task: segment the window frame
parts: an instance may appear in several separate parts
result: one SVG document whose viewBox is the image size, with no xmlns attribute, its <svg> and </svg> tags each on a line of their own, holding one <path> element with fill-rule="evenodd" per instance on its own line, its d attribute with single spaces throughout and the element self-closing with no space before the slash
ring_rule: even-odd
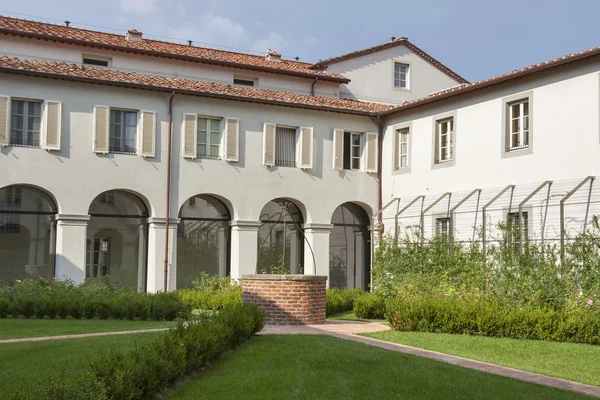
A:
<svg viewBox="0 0 600 400">
<path fill-rule="evenodd" d="M 505 210 L 506 222 L 506 245 L 513 246 L 515 251 L 518 251 L 520 246 L 519 242 L 520 238 L 519 228 L 520 230 L 519 221 L 519 210 L 512 211 Z M 532 209 L 529 207 L 523 210 L 524 227 L 523 234 L 524 244 L 529 241 L 530 223 L 530 217 Z"/>
<path fill-rule="evenodd" d="M 42 148 L 42 137 L 44 118 L 45 100 L 26 98 L 14 97 L 10 97 L 9 104 L 9 111 L 8 115 L 9 121 L 8 142 L 8 146 L 15 147 Z M 13 130 L 16 130 L 13 123 L 13 118 L 16 107 L 14 106 L 14 102 L 23 102 L 23 114 L 19 115 L 23 120 L 23 126 L 21 130 L 21 142 L 24 142 L 23 136 L 27 136 L 26 143 L 15 143 L 15 140 L 13 136 Z M 29 113 L 29 104 L 33 104 L 35 103 L 40 105 L 39 109 L 40 111 L 39 116 L 34 115 L 32 116 L 39 118 L 39 128 L 37 132 L 37 144 L 35 144 L 36 140 L 32 139 L 33 144 L 29 144 L 29 118 L 32 117 Z"/>
<path fill-rule="evenodd" d="M 359 132 L 347 130 L 343 130 L 342 162 L 342 170 L 361 171 L 365 167 L 365 163 L 363 159 L 363 155 L 365 146 L 365 132 Z M 359 150 L 359 156 L 354 156 L 352 152 L 353 148 L 356 148 L 357 146 Z M 348 137 L 350 138 L 348 142 L 349 150 L 347 155 L 346 139 Z M 353 138 L 355 138 L 358 137 L 358 145 L 353 143 Z M 354 160 L 358 163 L 357 167 L 354 167 Z M 350 166 L 347 169 L 346 165 Z M 347 161 L 347 156 L 349 157 Z"/>
<path fill-rule="evenodd" d="M 258 87 L 258 83 L 259 79 L 256 77 L 234 75 L 233 78 L 233 85 L 236 86 L 254 87 Z M 251 85 L 248 83 L 252 83 Z"/>
<path fill-rule="evenodd" d="M 392 126 L 393 138 L 393 148 L 392 171 L 393 175 L 403 174 L 411 172 L 412 160 L 412 145 L 413 139 L 412 122 L 408 122 Z M 403 167 L 400 167 L 401 161 L 401 140 L 400 142 L 401 136 L 398 134 L 402 131 L 408 131 L 407 154 L 407 166 Z"/>
<path fill-rule="evenodd" d="M 82 63 L 83 65 L 87 65 L 95 67 L 109 67 L 109 69 L 112 65 L 112 58 L 110 57 L 98 56 L 100 55 L 87 54 L 83 53 L 85 54 L 82 54 Z M 92 63 L 89 63 L 85 61 L 88 60 L 92 61 Z M 102 64 L 106 62 L 106 65 Z M 96 62 L 98 63 L 94 63 L 94 61 Z"/>
<path fill-rule="evenodd" d="M 407 91 L 411 91 L 411 76 L 412 64 L 406 60 L 400 59 L 392 60 L 392 82 L 391 86 L 393 90 Z M 405 86 L 396 86 L 396 66 L 406 66 L 405 81 Z"/>
<path fill-rule="evenodd" d="M 515 157 L 532 154 L 533 152 L 534 126 L 533 122 L 534 118 L 534 114 L 533 109 L 534 105 L 533 98 L 533 91 L 528 91 L 505 97 L 502 100 L 502 129 L 501 133 L 502 137 L 501 144 L 501 158 L 506 158 Z M 516 104 L 528 102 L 528 146 L 520 146 L 516 148 L 512 148 L 511 143 L 512 136 L 511 135 L 512 125 L 511 116 L 512 110 L 511 106 Z"/>
<path fill-rule="evenodd" d="M 451 167 L 455 166 L 457 155 L 457 133 L 458 129 L 457 110 L 452 111 L 433 116 L 432 121 L 432 169 Z M 451 156 L 449 159 L 441 160 L 439 159 L 441 147 L 441 141 L 439 136 L 440 132 L 440 123 L 450 121 L 452 121 L 451 143 L 450 152 Z"/>
<path fill-rule="evenodd" d="M 222 160 L 222 151 L 224 123 L 225 119 L 222 117 L 209 116 L 201 115 L 197 115 L 196 124 L 196 158 Z M 206 139 L 205 143 L 200 143 L 200 119 L 205 119 L 207 122 Z M 212 143 L 211 138 L 211 134 L 216 132 L 220 133 L 216 144 Z M 219 130 L 212 130 L 212 121 L 218 121 L 219 125 Z M 200 153 L 197 146 L 204 145 L 206 151 L 204 155 Z M 210 152 L 211 147 L 217 146 L 217 155 L 211 155 Z"/>
<path fill-rule="evenodd" d="M 295 168 L 297 167 L 298 145 L 298 139 L 299 127 L 279 124 L 275 124 L 275 143 L 274 166 L 277 167 L 284 167 Z M 292 148 L 292 161 L 287 160 L 284 162 L 292 164 L 291 165 L 281 164 L 278 163 L 278 147 L 279 143 L 278 136 L 278 128 L 294 130 L 295 134 L 294 140 Z"/>
<path fill-rule="evenodd" d="M 439 216 L 434 216 L 434 222 L 435 236 L 443 236 L 448 237 L 450 233 L 450 216 L 448 216 L 444 214 L 445 215 Z M 446 227 L 446 232 L 443 231 L 444 224 Z"/>
<path fill-rule="evenodd" d="M 111 154 L 138 155 L 140 150 L 139 142 L 140 134 L 139 130 L 140 126 L 140 118 L 141 114 L 140 110 L 116 107 L 109 107 L 108 126 L 109 131 L 108 134 L 108 153 Z M 126 113 L 135 113 L 136 118 L 134 145 L 133 151 L 125 151 L 125 137 L 127 125 L 126 122 Z M 120 150 L 118 151 L 113 150 L 112 140 L 117 138 L 112 136 L 112 126 L 117 124 L 113 122 L 112 115 L 113 117 L 113 111 L 121 113 L 121 122 L 117 125 L 120 125 Z"/>
</svg>

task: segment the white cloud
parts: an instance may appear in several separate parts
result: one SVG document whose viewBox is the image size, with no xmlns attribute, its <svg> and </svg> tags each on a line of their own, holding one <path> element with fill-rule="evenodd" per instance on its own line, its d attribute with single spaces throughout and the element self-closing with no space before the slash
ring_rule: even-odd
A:
<svg viewBox="0 0 600 400">
<path fill-rule="evenodd" d="M 156 0 L 120 0 L 120 9 L 125 12 L 137 14 L 144 14 L 142 15 L 153 13 L 156 9 Z"/>
<path fill-rule="evenodd" d="M 185 40 L 193 40 L 196 44 L 201 45 L 200 43 L 227 46 L 238 46 L 245 40 L 246 32 L 244 26 L 228 18 L 210 12 L 201 14 L 198 18 L 195 18 L 193 24 L 186 24 L 170 31 L 169 36 Z"/>
<path fill-rule="evenodd" d="M 262 53 L 266 51 L 267 49 L 271 49 L 276 51 L 282 53 L 285 48 L 287 48 L 288 44 L 285 39 L 281 34 L 274 32 L 270 32 L 266 38 L 255 40 L 251 46 L 251 50 Z"/>
</svg>

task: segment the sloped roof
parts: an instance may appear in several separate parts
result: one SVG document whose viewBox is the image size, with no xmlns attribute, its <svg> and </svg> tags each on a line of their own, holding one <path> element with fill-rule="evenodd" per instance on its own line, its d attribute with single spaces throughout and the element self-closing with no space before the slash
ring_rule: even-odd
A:
<svg viewBox="0 0 600 400">
<path fill-rule="evenodd" d="M 477 90 L 495 86 L 504 83 L 554 69 L 559 67 L 566 66 L 594 57 L 600 56 L 600 47 L 596 47 L 590 49 L 570 54 L 543 62 L 535 64 L 503 74 L 482 80 L 471 84 L 467 84 L 451 88 L 434 93 L 428 96 L 401 104 L 381 113 L 382 116 L 404 111 L 442 100 L 448 98 L 464 94 Z"/>
<path fill-rule="evenodd" d="M 0 72 L 14 73 L 111 85 L 178 93 L 201 96 L 258 103 L 362 115 L 375 116 L 379 112 L 391 109 L 389 105 L 330 97 L 296 93 L 208 82 L 123 71 L 105 68 L 59 62 L 37 61 L 25 60 L 3 56 L 0 60 Z"/>
<path fill-rule="evenodd" d="M 144 39 L 138 42 L 134 41 L 127 41 L 125 35 L 121 35 L 28 20 L 4 16 L 0 16 L 0 34 L 42 39 L 91 47 L 135 53 L 230 67 L 309 78 L 342 83 L 346 83 L 350 80 L 340 75 L 312 69 L 310 63 L 281 59 L 281 61 L 269 61 L 265 57 L 241 53 L 154 40 Z"/>
<path fill-rule="evenodd" d="M 452 78 L 461 83 L 469 83 L 468 81 L 435 59 L 413 44 L 406 37 L 400 37 L 389 42 L 364 49 L 355 51 L 338 56 L 319 61 L 319 62 L 312 64 L 311 68 L 316 69 L 323 69 L 332 64 L 351 59 L 374 53 L 399 46 L 404 46 L 412 51 Z"/>
</svg>

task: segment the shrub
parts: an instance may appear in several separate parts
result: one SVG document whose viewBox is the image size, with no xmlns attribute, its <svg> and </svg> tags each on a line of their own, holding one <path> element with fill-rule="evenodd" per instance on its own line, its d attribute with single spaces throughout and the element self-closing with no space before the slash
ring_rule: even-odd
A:
<svg viewBox="0 0 600 400">
<path fill-rule="evenodd" d="M 225 278 L 221 278 L 215 275 L 211 276 L 203 272 L 199 278 L 193 281 L 194 289 L 182 289 L 175 291 L 181 300 L 190 305 L 192 309 L 214 312 L 230 306 L 242 303 L 242 292 L 241 287 L 237 282 L 233 282 L 229 277 Z"/>
<path fill-rule="evenodd" d="M 377 295 L 372 293 L 364 292 L 355 298 L 353 308 L 354 313 L 357 318 L 366 319 L 384 319 L 385 311 L 385 299 Z"/>
<path fill-rule="evenodd" d="M 177 328 L 166 333 L 149 343 L 128 352 L 114 349 L 91 360 L 89 370 L 74 378 L 56 379 L 43 391 L 22 393 L 22 400 L 70 399 L 74 400 L 87 399 L 144 399 L 151 398 L 185 373 L 199 369 L 222 354 L 238 345 L 264 327 L 266 313 L 254 304 L 240 304 L 223 310 L 210 318 L 205 317 L 196 322 L 180 322 Z"/>
<path fill-rule="evenodd" d="M 363 292 L 359 289 L 343 289 L 331 288 L 327 289 L 326 296 L 326 315 L 331 316 L 340 313 L 353 310 L 355 298 Z"/>
<path fill-rule="evenodd" d="M 0 297 L 0 318 L 5 318 L 9 315 L 10 309 L 10 303 L 8 299 L 3 297 Z"/>
<path fill-rule="evenodd" d="M 428 297 L 400 298 L 389 300 L 386 305 L 386 315 L 389 322 L 394 329 L 401 331 L 415 331 L 478 335 L 524 339 L 548 340 L 594 344 L 600 344 L 600 313 L 592 309 L 561 310 L 557 311 L 550 308 L 521 307 L 517 308 L 504 305 L 494 300 L 481 300 L 465 299 L 461 300 L 439 297 Z"/>
</svg>

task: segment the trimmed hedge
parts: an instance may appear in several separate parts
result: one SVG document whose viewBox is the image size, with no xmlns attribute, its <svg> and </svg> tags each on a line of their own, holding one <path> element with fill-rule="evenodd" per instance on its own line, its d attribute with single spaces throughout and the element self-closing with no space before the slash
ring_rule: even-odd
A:
<svg viewBox="0 0 600 400">
<path fill-rule="evenodd" d="M 188 318 L 191 314 L 191 307 L 187 304 L 174 292 L 153 294 L 139 293 L 127 288 L 117 288 L 108 282 L 103 284 L 99 283 L 76 285 L 68 281 L 54 281 L 42 279 L 28 279 L 23 281 L 13 281 L 0 284 L 0 318 L 5 318 L 9 316 L 29 318 L 34 317 L 41 319 L 45 317 L 64 319 L 70 317 L 77 319 L 85 318 L 90 319 L 95 318 L 106 319 L 110 318 L 121 319 L 132 319 L 174 320 L 178 318 Z"/>
<path fill-rule="evenodd" d="M 441 297 L 418 297 L 414 298 L 398 298 L 388 301 L 386 311 L 387 320 L 396 331 L 414 331 L 478 335 L 523 339 L 530 339 L 595 344 L 600 344 L 600 313 L 591 309 L 556 310 L 530 307 L 516 308 L 503 305 L 496 301 L 445 298 Z"/>
<path fill-rule="evenodd" d="M 340 313 L 353 310 L 354 304 L 354 300 L 363 292 L 359 289 L 343 289 L 331 288 L 326 290 L 326 315 L 331 316 Z"/>
<path fill-rule="evenodd" d="M 364 292 L 355 298 L 353 308 L 354 313 L 357 318 L 364 319 L 384 319 L 386 310 L 385 299 L 375 294 L 367 292 Z"/>
<path fill-rule="evenodd" d="M 101 400 L 124 399 L 147 399 L 160 392 L 185 374 L 199 369 L 240 344 L 264 327 L 266 314 L 254 304 L 241 304 L 226 308 L 211 317 L 192 322 L 181 322 L 176 329 L 172 330 L 147 344 L 128 352 L 114 349 L 90 360 L 90 369 L 73 378 L 56 377 L 45 389 L 34 392 L 24 391 L 17 394 L 15 399 L 24 400 L 69 400 L 90 399 Z"/>
</svg>

